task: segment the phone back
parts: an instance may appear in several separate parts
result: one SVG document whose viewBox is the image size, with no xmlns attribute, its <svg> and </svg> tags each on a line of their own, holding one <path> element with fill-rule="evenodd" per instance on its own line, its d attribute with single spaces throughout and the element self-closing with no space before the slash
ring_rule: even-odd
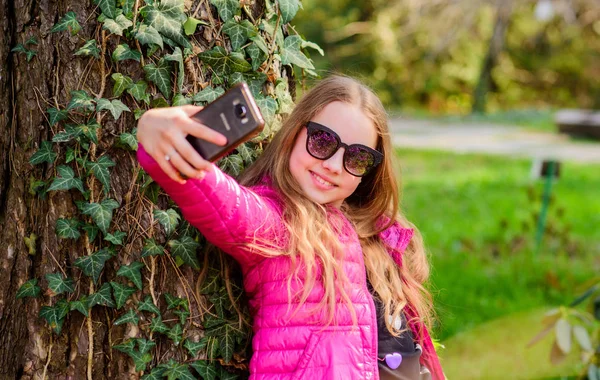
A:
<svg viewBox="0 0 600 380">
<path fill-rule="evenodd" d="M 192 117 L 194 119 L 224 135 L 227 139 L 227 146 L 219 146 L 198 138 L 188 135 L 187 139 L 203 158 L 210 161 L 214 161 L 225 155 L 243 142 L 262 131 L 264 123 L 260 110 L 256 104 L 247 85 L 243 82 L 236 85 Z"/>
</svg>

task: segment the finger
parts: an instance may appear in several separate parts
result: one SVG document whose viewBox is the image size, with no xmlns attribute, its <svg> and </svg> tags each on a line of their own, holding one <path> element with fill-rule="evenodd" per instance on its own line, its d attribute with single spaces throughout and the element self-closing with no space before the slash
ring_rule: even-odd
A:
<svg viewBox="0 0 600 380">
<path fill-rule="evenodd" d="M 158 159 L 157 161 L 162 170 L 173 180 L 182 184 L 185 184 L 186 181 L 184 180 L 174 168 L 169 161 L 165 160 L 163 154 L 162 158 Z"/>
<path fill-rule="evenodd" d="M 172 153 L 170 161 L 174 168 L 184 175 L 190 178 L 194 178 L 198 177 L 199 173 L 196 169 L 189 165 L 181 156 L 177 151 Z"/>
<path fill-rule="evenodd" d="M 190 105 L 185 105 L 180 107 L 180 108 L 188 117 L 192 116 L 196 113 L 203 109 L 205 107 L 200 106 Z"/>
<path fill-rule="evenodd" d="M 210 170 L 212 167 L 211 163 L 203 158 L 192 146 L 186 139 L 178 139 L 175 144 L 175 148 L 181 157 L 193 167 L 195 168 L 197 173 L 193 177 L 197 177 L 202 170 Z"/>
<path fill-rule="evenodd" d="M 227 138 L 220 133 L 205 125 L 195 121 L 189 118 L 189 122 L 187 122 L 182 125 L 182 129 L 185 133 L 202 139 L 217 145 L 222 146 L 227 145 Z"/>
</svg>

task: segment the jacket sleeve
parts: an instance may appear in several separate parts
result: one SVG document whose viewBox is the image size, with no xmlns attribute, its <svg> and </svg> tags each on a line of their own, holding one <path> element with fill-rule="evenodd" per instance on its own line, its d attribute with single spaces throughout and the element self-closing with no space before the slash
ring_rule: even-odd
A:
<svg viewBox="0 0 600 380">
<path fill-rule="evenodd" d="M 137 155 L 138 160 L 143 169 L 150 175 L 179 206 L 186 220 L 201 232 L 209 242 L 231 255 L 243 266 L 253 266 L 264 257 L 249 248 L 249 244 L 267 245 L 271 247 L 281 247 L 285 236 L 280 207 L 272 197 L 262 196 L 251 189 L 239 185 L 234 179 L 223 172 L 216 166 L 201 180 L 189 179 L 183 184 L 173 180 L 161 169 L 159 165 L 145 150 L 140 143 Z"/>
<path fill-rule="evenodd" d="M 409 244 L 414 234 L 414 230 L 411 228 L 403 228 L 396 220 L 390 227 L 382 231 L 379 235 L 382 240 L 387 247 L 390 254 L 397 265 L 402 266 L 402 255 Z M 389 220 L 386 216 L 381 218 L 383 219 L 379 221 L 380 225 L 386 224 Z"/>
</svg>

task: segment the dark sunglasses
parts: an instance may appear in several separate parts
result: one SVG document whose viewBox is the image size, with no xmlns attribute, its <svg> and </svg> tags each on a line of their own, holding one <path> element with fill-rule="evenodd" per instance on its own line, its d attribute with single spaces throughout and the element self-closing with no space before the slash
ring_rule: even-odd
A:
<svg viewBox="0 0 600 380">
<path fill-rule="evenodd" d="M 313 122 L 309 122 L 305 125 L 308 131 L 306 146 L 307 151 L 312 157 L 323 160 L 327 160 L 335 154 L 340 147 L 345 148 L 343 159 L 344 167 L 347 172 L 354 176 L 361 177 L 365 175 L 383 161 L 383 153 L 361 144 L 352 144 L 350 145 L 343 143 L 337 133 L 321 124 Z"/>
</svg>

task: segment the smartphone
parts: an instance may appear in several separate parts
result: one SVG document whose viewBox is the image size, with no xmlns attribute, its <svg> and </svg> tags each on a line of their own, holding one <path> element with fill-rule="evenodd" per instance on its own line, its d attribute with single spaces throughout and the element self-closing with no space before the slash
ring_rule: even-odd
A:
<svg viewBox="0 0 600 380">
<path fill-rule="evenodd" d="M 241 82 L 232 87 L 225 93 L 197 113 L 190 117 L 224 135 L 227 139 L 227 144 L 222 147 L 191 135 L 185 137 L 204 159 L 213 162 L 224 156 L 238 146 L 261 132 L 264 127 L 264 119 L 246 83 Z"/>
</svg>

